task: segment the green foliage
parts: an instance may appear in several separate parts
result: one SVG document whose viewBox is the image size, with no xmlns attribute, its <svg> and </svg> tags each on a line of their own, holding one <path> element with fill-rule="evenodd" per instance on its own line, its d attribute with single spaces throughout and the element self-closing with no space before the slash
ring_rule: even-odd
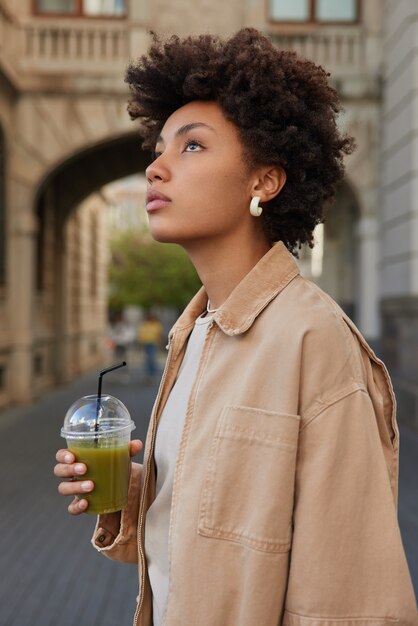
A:
<svg viewBox="0 0 418 626">
<path fill-rule="evenodd" d="M 201 284 L 197 274 L 187 255 L 181 247 L 174 244 L 163 244 L 156 242 L 143 233 L 131 231 L 120 235 L 110 243 L 111 256 L 109 270 L 109 305 L 111 310 L 120 309 L 128 305 L 137 305 L 148 309 L 154 306 L 164 306 L 182 309 L 199 288 Z"/>
</svg>

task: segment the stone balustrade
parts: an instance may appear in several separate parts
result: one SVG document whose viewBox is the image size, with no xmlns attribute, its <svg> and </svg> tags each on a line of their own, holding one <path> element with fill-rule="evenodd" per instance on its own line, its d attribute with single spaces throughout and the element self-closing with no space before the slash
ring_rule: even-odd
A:
<svg viewBox="0 0 418 626">
<path fill-rule="evenodd" d="M 374 65 L 377 66 L 379 57 L 377 48 L 379 40 L 366 35 L 362 30 L 356 28 L 338 29 L 327 28 L 327 30 L 303 34 L 271 34 L 272 39 L 279 48 L 293 50 L 301 56 L 307 58 L 324 67 L 337 75 L 343 75 L 349 73 L 360 74 L 364 71 L 370 72 Z"/>
<path fill-rule="evenodd" d="M 142 45 L 147 28 L 129 20 L 111 19 L 94 19 L 90 20 L 64 17 L 36 17 L 30 16 L 18 18 L 12 13 L 6 0 L 0 0 L 0 60 L 8 58 L 19 75 L 78 74 L 81 70 L 84 75 L 119 73 L 129 60 L 131 47 L 138 53 L 138 30 L 142 32 L 139 36 Z M 337 77 L 379 70 L 380 40 L 366 33 L 361 27 L 328 27 L 306 33 L 271 32 L 270 36 L 278 47 L 295 51 L 303 57 L 308 58 L 323 66 Z"/>
<path fill-rule="evenodd" d="M 109 76 L 113 73 L 121 74 L 129 59 L 131 42 L 138 39 L 138 30 L 145 33 L 145 27 L 121 19 L 94 19 L 90 20 L 64 17 L 19 17 L 10 10 L 8 3 L 4 0 L 0 0 L 0 62 L 4 68 L 24 85 L 27 80 L 32 84 L 35 77 L 41 78 L 43 75 L 90 74 Z"/>
<path fill-rule="evenodd" d="M 82 68 L 84 72 L 94 71 L 95 73 L 102 68 L 102 72 L 107 74 L 114 69 L 119 70 L 121 66 L 125 65 L 129 57 L 129 31 L 126 23 L 120 21 L 106 20 L 101 21 L 97 20 L 39 19 L 21 24 L 23 49 L 21 62 L 26 70 L 34 66 L 40 72 L 61 71 L 77 71 Z"/>
</svg>

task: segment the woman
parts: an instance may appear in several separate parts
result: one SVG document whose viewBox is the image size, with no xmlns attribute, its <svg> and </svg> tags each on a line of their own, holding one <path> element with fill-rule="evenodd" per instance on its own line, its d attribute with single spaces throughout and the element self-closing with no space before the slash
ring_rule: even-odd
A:
<svg viewBox="0 0 418 626">
<path fill-rule="evenodd" d="M 100 516 L 92 542 L 108 558 L 139 563 L 140 587 L 135 624 L 177 626 L 380 626 L 397 622 L 410 626 L 416 623 L 416 605 L 396 518 L 398 449 L 395 401 L 387 370 L 337 304 L 314 284 L 302 278 L 292 255 L 301 244 L 313 245 L 313 229 L 322 220 L 343 175 L 342 157 L 353 149 L 352 139 L 340 135 L 335 122 L 339 103 L 323 69 L 287 51 L 279 51 L 255 29 L 244 29 L 225 42 L 208 35 L 162 43 L 155 37 L 149 53 L 128 69 L 127 80 L 132 89 L 131 116 L 143 120 L 144 146 L 155 150 L 155 158 L 146 171 L 148 182 L 147 208 L 151 234 L 157 241 L 178 243 L 187 251 L 204 284 L 170 332 L 168 360 L 150 423 L 143 466 L 133 463 L 128 507 L 120 514 Z M 57 476 L 77 476 L 71 453 L 58 451 Z M 60 493 L 78 495 L 82 492 L 77 482 L 61 483 Z M 79 514 L 88 504 L 81 498 L 70 503 L 70 513 Z M 132 442 L 132 454 L 140 450 L 141 442 Z"/>
</svg>

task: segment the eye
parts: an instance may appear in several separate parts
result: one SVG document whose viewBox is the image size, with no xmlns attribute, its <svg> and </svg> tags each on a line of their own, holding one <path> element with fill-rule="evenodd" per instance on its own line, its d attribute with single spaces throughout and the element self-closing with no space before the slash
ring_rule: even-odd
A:
<svg viewBox="0 0 418 626">
<path fill-rule="evenodd" d="M 186 143 L 186 151 L 192 152 L 199 151 L 204 147 L 197 141 L 192 139 L 188 139 L 190 140 L 186 140 L 185 145 Z"/>
</svg>

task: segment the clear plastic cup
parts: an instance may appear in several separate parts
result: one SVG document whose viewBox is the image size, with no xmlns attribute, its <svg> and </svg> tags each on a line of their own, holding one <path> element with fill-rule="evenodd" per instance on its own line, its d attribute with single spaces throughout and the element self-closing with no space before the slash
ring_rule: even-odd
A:
<svg viewBox="0 0 418 626">
<path fill-rule="evenodd" d="M 82 480 L 91 479 L 94 483 L 94 489 L 91 493 L 81 496 L 89 502 L 86 513 L 97 514 L 111 513 L 123 509 L 127 503 L 130 470 L 131 464 L 129 451 L 131 432 L 135 426 L 125 405 L 115 397 L 108 395 L 93 395 L 80 398 L 67 411 L 61 431 L 61 436 L 65 438 L 69 449 L 75 456 L 77 462 L 85 463 L 88 471 L 82 476 Z"/>
</svg>

